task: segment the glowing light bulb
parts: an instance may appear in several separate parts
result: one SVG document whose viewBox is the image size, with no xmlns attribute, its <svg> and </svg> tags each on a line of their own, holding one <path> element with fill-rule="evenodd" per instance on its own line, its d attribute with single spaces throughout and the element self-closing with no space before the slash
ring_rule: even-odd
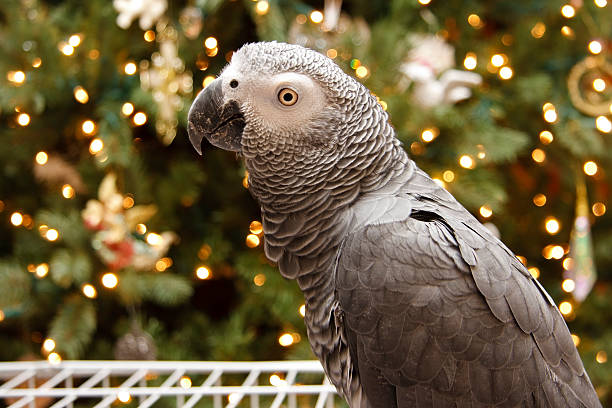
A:
<svg viewBox="0 0 612 408">
<path fill-rule="evenodd" d="M 54 350 L 56 346 L 56 344 L 54 340 L 50 338 L 47 338 L 43 343 L 42 348 L 48 353 Z"/>
<path fill-rule="evenodd" d="M 506 58 L 503 54 L 494 54 L 491 58 L 491 64 L 496 67 L 500 67 L 505 63 L 507 59 Z"/>
<path fill-rule="evenodd" d="M 455 173 L 451 170 L 447 170 L 443 173 L 442 177 L 444 181 L 449 183 L 454 181 L 455 177 Z"/>
<path fill-rule="evenodd" d="M 575 281 L 571 279 L 565 279 L 562 283 L 562 289 L 566 292 L 570 293 L 574 291 L 575 287 Z"/>
<path fill-rule="evenodd" d="M 565 252 L 564 253 L 563 247 L 559 246 L 560 245 L 556 245 L 551 248 L 550 253 L 551 258 L 556 259 L 558 260 L 562 258 Z"/>
<path fill-rule="evenodd" d="M 75 50 L 73 46 L 67 43 L 60 43 L 59 49 L 65 56 L 69 56 L 73 55 Z"/>
<path fill-rule="evenodd" d="M 62 187 L 62 196 L 67 199 L 70 199 L 74 197 L 75 193 L 74 189 L 71 185 L 67 184 L 64 184 Z"/>
<path fill-rule="evenodd" d="M 130 393 L 124 390 L 123 390 L 118 392 L 117 397 L 118 400 L 123 403 L 128 403 L 131 399 Z"/>
<path fill-rule="evenodd" d="M 356 71 L 355 69 L 356 76 L 360 78 L 364 78 L 368 75 L 369 71 L 365 66 L 361 65 L 362 66 L 357 67 Z"/>
<path fill-rule="evenodd" d="M 196 275 L 198 279 L 203 280 L 209 279 L 211 277 L 211 273 L 208 267 L 204 266 L 201 266 L 196 269 Z"/>
<path fill-rule="evenodd" d="M 73 93 L 75 98 L 79 103 L 84 104 L 88 102 L 89 100 L 89 96 L 86 90 L 81 86 L 77 86 L 73 89 Z"/>
<path fill-rule="evenodd" d="M 32 67 L 37 68 L 39 68 L 42 64 L 42 59 L 39 57 L 37 57 L 32 60 Z"/>
<path fill-rule="evenodd" d="M 318 24 L 322 22 L 324 18 L 322 11 L 314 10 L 310 13 L 310 18 L 313 23 Z"/>
<path fill-rule="evenodd" d="M 605 116 L 598 116 L 595 123 L 598 130 L 604 133 L 610 133 L 612 130 L 612 122 Z"/>
<path fill-rule="evenodd" d="M 468 169 L 473 169 L 475 165 L 474 159 L 471 156 L 467 155 L 462 155 L 459 159 L 459 163 L 461 167 Z"/>
<path fill-rule="evenodd" d="M 470 26 L 477 28 L 478 28 L 481 26 L 482 22 L 481 18 L 476 14 L 470 14 L 467 19 L 468 22 Z"/>
<path fill-rule="evenodd" d="M 17 122 L 20 126 L 24 127 L 29 125 L 30 121 L 30 116 L 26 113 L 20 113 L 17 117 Z"/>
<path fill-rule="evenodd" d="M 606 6 L 607 4 L 607 0 L 594 0 L 595 5 L 598 7 L 602 8 Z"/>
<path fill-rule="evenodd" d="M 77 34 L 74 34 L 70 36 L 68 40 L 68 44 L 73 47 L 76 47 L 80 45 L 81 41 L 81 36 Z"/>
<path fill-rule="evenodd" d="M 146 240 L 149 245 L 156 246 L 160 245 L 163 243 L 163 239 L 161 235 L 151 232 L 146 235 Z"/>
<path fill-rule="evenodd" d="M 56 352 L 53 352 L 48 355 L 47 359 L 51 364 L 56 365 L 60 363 L 61 363 L 62 360 L 60 355 Z"/>
<path fill-rule="evenodd" d="M 280 378 L 280 376 L 276 374 L 272 374 L 269 379 L 271 385 L 279 387 L 287 384 L 286 380 Z"/>
<path fill-rule="evenodd" d="M 428 128 L 423 130 L 421 134 L 421 138 L 424 142 L 428 143 L 432 141 L 438 136 L 439 132 L 440 131 L 436 128 Z"/>
<path fill-rule="evenodd" d="M 505 66 L 500 69 L 499 74 L 500 78 L 506 80 L 511 79 L 513 76 L 513 71 L 510 67 L 506 66 Z"/>
<path fill-rule="evenodd" d="M 583 168 L 584 173 L 590 176 L 594 176 L 598 171 L 598 167 L 596 163 L 593 161 L 588 161 L 584 163 Z"/>
<path fill-rule="evenodd" d="M 23 216 L 22 214 L 18 212 L 14 212 L 13 214 L 12 212 L 10 219 L 11 223 L 15 226 L 20 226 L 23 222 Z"/>
<path fill-rule="evenodd" d="M 89 284 L 84 284 L 81 289 L 84 295 L 89 298 L 95 298 L 97 295 L 97 291 L 93 285 Z"/>
<path fill-rule="evenodd" d="M 299 313 L 302 317 L 306 317 L 305 316 L 306 309 L 305 304 L 303 304 L 299 307 L 298 311 Z"/>
<path fill-rule="evenodd" d="M 605 204 L 600 202 L 597 202 L 593 204 L 592 209 L 593 214 L 598 217 L 603 216 L 606 212 L 606 208 Z"/>
<path fill-rule="evenodd" d="M 18 86 L 24 83 L 26 78 L 26 76 L 24 72 L 19 70 L 17 71 L 9 71 L 7 74 L 7 79 L 13 84 Z"/>
<path fill-rule="evenodd" d="M 598 92 L 603 92 L 606 88 L 606 81 L 601 78 L 596 78 L 593 82 L 593 89 Z"/>
<path fill-rule="evenodd" d="M 569 38 L 573 38 L 574 36 L 574 31 L 568 26 L 564 26 L 561 28 L 561 32 L 565 37 Z"/>
<path fill-rule="evenodd" d="M 531 155 L 533 160 L 537 163 L 542 163 L 544 162 L 546 158 L 546 153 L 541 149 L 537 148 L 533 150 Z"/>
<path fill-rule="evenodd" d="M 52 242 L 57 240 L 59 238 L 59 234 L 58 230 L 53 228 L 49 228 L 46 233 L 45 236 L 46 239 Z"/>
<path fill-rule="evenodd" d="M 133 75 L 136 73 L 137 69 L 137 67 L 135 63 L 133 62 L 129 62 L 124 65 L 124 70 L 125 74 L 129 75 Z"/>
<path fill-rule="evenodd" d="M 574 7 L 568 4 L 565 5 L 561 7 L 561 13 L 563 16 L 564 17 L 569 19 L 574 17 L 576 12 L 575 11 Z"/>
<path fill-rule="evenodd" d="M 206 76 L 203 81 L 203 87 L 205 87 L 207 86 L 215 80 L 215 77 L 211 75 L 207 76 Z"/>
<path fill-rule="evenodd" d="M 263 274 L 262 273 L 255 275 L 255 277 L 253 279 L 254 284 L 259 287 L 263 286 L 264 285 L 266 280 L 266 276 Z"/>
<path fill-rule="evenodd" d="M 132 103 L 128 102 L 127 102 L 122 105 L 121 111 L 124 116 L 128 116 L 132 114 L 134 111 L 134 106 Z"/>
<path fill-rule="evenodd" d="M 258 15 L 264 15 L 268 13 L 269 9 L 269 5 L 268 1 L 263 0 L 259 0 L 261 1 L 258 1 L 255 7 L 255 10 Z"/>
<path fill-rule="evenodd" d="M 599 351 L 598 351 L 596 355 L 596 359 L 597 363 L 602 364 L 606 362 L 607 362 L 607 354 L 605 351 L 601 350 Z"/>
<path fill-rule="evenodd" d="M 535 267 L 532 267 L 528 268 L 529 273 L 531 274 L 534 279 L 538 279 L 540 276 L 540 272 L 539 268 Z"/>
<path fill-rule="evenodd" d="M 484 218 L 488 218 L 492 216 L 493 212 L 489 205 L 484 205 L 479 208 L 480 215 Z"/>
<path fill-rule="evenodd" d="M 292 335 L 289 333 L 283 333 L 278 339 L 279 344 L 284 347 L 288 347 L 292 345 L 294 343 L 294 339 Z"/>
<path fill-rule="evenodd" d="M 145 113 L 143 112 L 137 112 L 134 116 L 132 120 L 133 120 L 133 122 L 136 126 L 140 126 L 145 124 L 147 120 L 147 117 Z"/>
<path fill-rule="evenodd" d="M 563 301 L 559 306 L 559 309 L 562 314 L 564 315 L 568 315 L 572 313 L 573 308 L 571 303 L 567 301 Z"/>
<path fill-rule="evenodd" d="M 431 3 L 431 0 L 418 0 L 418 2 L 422 5 L 427 5 Z"/>
<path fill-rule="evenodd" d="M 37 277 L 42 278 L 46 276 L 48 274 L 49 270 L 49 265 L 45 263 L 43 263 L 38 265 L 37 265 L 35 269 L 35 273 Z"/>
<path fill-rule="evenodd" d="M 187 376 L 183 376 L 179 381 L 180 386 L 184 389 L 187 389 L 191 388 L 192 384 L 192 380 L 188 377 Z"/>
<path fill-rule="evenodd" d="M 263 227 L 260 221 L 252 221 L 250 224 L 249 229 L 251 233 L 258 235 L 262 233 L 263 231 Z"/>
<path fill-rule="evenodd" d="M 40 165 L 45 165 L 48 161 L 48 155 L 46 152 L 42 151 L 41 151 L 36 154 L 35 159 L 36 163 Z"/>
<path fill-rule="evenodd" d="M 145 41 L 149 42 L 153 42 L 154 41 L 156 36 L 154 31 L 150 30 L 148 30 L 143 34 Z"/>
<path fill-rule="evenodd" d="M 551 216 L 545 219 L 545 228 L 547 232 L 551 235 L 554 235 L 558 233 L 560 229 L 560 222 L 555 218 Z"/>
<path fill-rule="evenodd" d="M 254 248 L 260 245 L 260 239 L 257 235 L 253 234 L 249 234 L 246 238 L 246 245 L 250 248 Z"/>
<path fill-rule="evenodd" d="M 464 67 L 469 70 L 473 70 L 476 68 L 477 64 L 477 57 L 475 53 L 471 52 L 470 52 L 468 53 L 467 53 L 463 62 Z"/>
<path fill-rule="evenodd" d="M 84 134 L 90 135 L 94 133 L 95 129 L 95 123 L 91 120 L 85 120 L 82 124 L 82 130 Z"/>
<path fill-rule="evenodd" d="M 104 144 L 102 140 L 98 138 L 96 138 L 91 141 L 89 148 L 89 152 L 93 155 L 99 153 L 104 148 Z"/>
<path fill-rule="evenodd" d="M 576 347 L 580 344 L 580 340 L 581 340 L 579 336 L 575 334 L 571 334 L 572 339 L 575 346 Z"/>
<path fill-rule="evenodd" d="M 540 131 L 539 138 L 541 143 L 545 144 L 549 144 L 554 140 L 554 136 L 553 135 L 550 131 L 545 130 L 541 132 Z"/>
<path fill-rule="evenodd" d="M 544 35 L 546 31 L 546 26 L 543 22 L 539 22 L 535 24 L 531 30 L 531 35 L 535 38 L 542 38 Z"/>
<path fill-rule="evenodd" d="M 215 37 L 211 36 L 207 38 L 206 38 L 204 42 L 204 46 L 208 49 L 213 49 L 217 47 L 218 43 L 217 39 Z"/>
<path fill-rule="evenodd" d="M 102 276 L 101 281 L 103 286 L 109 289 L 113 289 L 118 285 L 119 281 L 117 275 L 111 272 L 107 272 L 109 273 L 106 273 Z"/>
<path fill-rule="evenodd" d="M 547 198 L 544 194 L 538 193 L 540 194 L 536 194 L 533 198 L 533 202 L 536 206 L 541 207 L 545 205 L 547 200 Z"/>
<path fill-rule="evenodd" d="M 601 53 L 603 49 L 602 43 L 596 40 L 592 40 L 594 41 L 589 42 L 588 47 L 589 51 L 593 54 L 596 55 Z"/>
</svg>

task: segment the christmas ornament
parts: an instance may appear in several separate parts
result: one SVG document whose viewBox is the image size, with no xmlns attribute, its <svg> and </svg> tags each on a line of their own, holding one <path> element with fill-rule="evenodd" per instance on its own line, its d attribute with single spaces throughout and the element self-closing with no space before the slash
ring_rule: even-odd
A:
<svg viewBox="0 0 612 408">
<path fill-rule="evenodd" d="M 577 186 L 576 216 L 570 238 L 570 250 L 571 266 L 564 275 L 564 279 L 572 279 L 575 283 L 575 288 L 572 293 L 575 300 L 582 303 L 591 290 L 596 280 L 596 272 L 594 262 L 592 243 L 590 231 L 590 227 L 588 201 L 584 181 L 581 180 Z"/>
<path fill-rule="evenodd" d="M 482 81 L 481 75 L 475 73 L 461 70 L 453 69 L 455 63 L 454 48 L 439 37 L 431 35 L 413 35 L 411 39 L 414 46 L 408 54 L 407 60 L 400 68 L 401 72 L 414 84 L 413 93 L 413 100 L 422 107 L 429 108 L 443 104 L 454 104 L 471 97 L 471 87 L 479 85 Z"/>
<path fill-rule="evenodd" d="M 134 19 L 139 18 L 139 24 L 141 29 L 146 30 L 150 28 L 165 12 L 168 6 L 166 0 L 114 0 L 113 5 L 117 12 L 119 13 L 116 22 L 119 27 L 126 29 L 129 27 Z"/>
<path fill-rule="evenodd" d="M 335 30 L 338 24 L 341 13 L 342 0 L 325 0 L 324 7 L 324 20 L 321 28 L 325 31 Z"/>
<path fill-rule="evenodd" d="M 174 140 L 178 123 L 177 112 L 184 108 L 183 95 L 190 95 L 193 89 L 193 81 L 191 72 L 185 70 L 185 64 L 178 56 L 178 34 L 176 30 L 165 22 L 158 22 L 157 27 L 157 40 L 159 44 L 159 51 L 152 54 L 150 62 L 145 60 L 140 63 L 140 71 L 141 87 L 147 91 L 151 91 L 157 105 L 156 130 L 165 145 L 169 145 Z"/>
<path fill-rule="evenodd" d="M 116 190 L 116 176 L 111 173 L 105 177 L 100 185 L 98 195 L 100 200 L 89 200 L 85 208 L 82 212 L 82 217 L 86 227 L 95 232 L 92 239 L 92 246 L 102 261 L 112 270 L 117 270 L 127 267 L 131 267 L 138 270 L 151 270 L 159 259 L 164 256 L 170 246 L 176 239 L 176 235 L 171 232 L 165 232 L 161 234 L 144 235 L 143 224 L 156 213 L 156 207 L 152 205 L 145 206 L 141 205 L 125 209 L 124 203 L 126 199 L 134 201 L 129 197 L 125 197 Z"/>
<path fill-rule="evenodd" d="M 188 6 L 181 11 L 179 18 L 179 22 L 181 26 L 186 37 L 191 40 L 196 39 L 202 30 L 203 26 L 203 17 L 202 12 L 198 7 Z"/>
<path fill-rule="evenodd" d="M 116 360 L 128 360 L 132 361 L 139 360 L 155 360 L 157 351 L 153 338 L 147 333 L 142 330 L 137 322 L 133 321 L 130 331 L 117 340 L 115 345 L 114 354 Z"/>
<path fill-rule="evenodd" d="M 610 107 L 612 104 L 612 71 L 612 64 L 606 60 L 604 56 L 590 56 L 579 62 L 571 69 L 567 82 L 571 101 L 576 108 L 587 115 L 593 116 L 606 115 L 610 114 Z"/>
</svg>

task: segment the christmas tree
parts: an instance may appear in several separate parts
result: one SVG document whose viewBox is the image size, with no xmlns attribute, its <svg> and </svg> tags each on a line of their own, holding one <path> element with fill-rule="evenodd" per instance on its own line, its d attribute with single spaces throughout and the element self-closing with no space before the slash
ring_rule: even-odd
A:
<svg viewBox="0 0 612 408">
<path fill-rule="evenodd" d="M 303 299 L 294 283 L 285 281 L 263 255 L 259 209 L 248 193 L 248 176 L 234 155 L 206 146 L 201 158 L 190 147 L 185 130 L 187 110 L 196 93 L 208 84 L 243 43 L 261 40 L 289 41 L 319 50 L 376 93 L 411 157 L 507 243 L 558 302 L 602 401 L 608 398 L 612 374 L 606 355 L 612 352 L 612 332 L 605 326 L 611 309 L 608 271 L 612 265 L 612 222 L 606 211 L 609 197 L 612 67 L 610 59 L 612 21 L 606 0 L 491 2 L 482 1 L 393 0 L 389 2 L 262 0 L 129 1 L 7 0 L 0 5 L 0 72 L 4 73 L 0 103 L 0 234 L 0 360 L 32 358 L 230 360 L 312 358 L 303 325 Z"/>
</svg>

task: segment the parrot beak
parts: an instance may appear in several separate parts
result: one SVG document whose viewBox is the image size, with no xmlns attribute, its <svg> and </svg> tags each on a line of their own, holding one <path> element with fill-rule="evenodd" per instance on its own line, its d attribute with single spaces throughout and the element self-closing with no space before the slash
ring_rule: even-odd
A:
<svg viewBox="0 0 612 408">
<path fill-rule="evenodd" d="M 212 144 L 223 149 L 237 152 L 241 151 L 241 146 L 242 132 L 245 126 L 245 119 L 236 101 L 232 100 L 224 104 L 223 100 L 222 83 L 219 77 L 203 89 L 196 98 L 191 107 L 188 116 L 188 132 L 190 141 L 197 152 L 202 156 L 202 142 L 205 137 Z"/>
</svg>

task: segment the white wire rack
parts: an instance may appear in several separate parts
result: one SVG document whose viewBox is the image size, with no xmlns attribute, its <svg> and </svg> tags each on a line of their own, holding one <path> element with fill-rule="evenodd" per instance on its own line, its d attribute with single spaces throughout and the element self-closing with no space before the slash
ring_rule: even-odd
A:
<svg viewBox="0 0 612 408">
<path fill-rule="evenodd" d="M 5 404 L 10 408 L 28 407 L 32 408 L 43 405 L 54 408 L 82 406 L 98 408 L 121 404 L 143 408 L 154 406 L 191 408 L 196 407 L 228 408 L 241 407 L 260 408 L 258 407 L 289 408 L 305 407 L 324 408 L 336 407 L 339 400 L 334 386 L 329 383 L 318 361 L 221 362 L 141 361 L 65 361 L 55 364 L 44 361 L 29 362 L 0 362 L 0 408 Z"/>
</svg>

